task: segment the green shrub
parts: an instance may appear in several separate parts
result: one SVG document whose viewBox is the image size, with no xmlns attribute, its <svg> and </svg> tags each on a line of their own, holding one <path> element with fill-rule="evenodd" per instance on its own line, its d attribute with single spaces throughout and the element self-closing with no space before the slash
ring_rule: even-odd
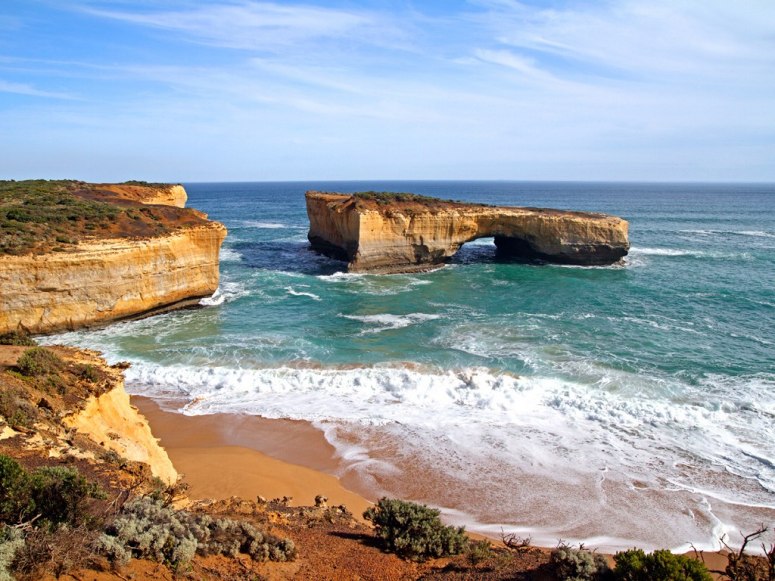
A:
<svg viewBox="0 0 775 581">
<path fill-rule="evenodd" d="M 17 427 L 27 428 L 31 427 L 38 416 L 38 409 L 30 401 L 26 399 L 26 394 L 21 390 L 10 388 L 0 391 L 0 414 L 11 427 Z"/>
<path fill-rule="evenodd" d="M 126 504 L 122 512 L 107 529 L 98 542 L 99 551 L 116 563 L 125 563 L 130 557 L 147 558 L 165 563 L 176 569 L 186 568 L 195 554 L 206 555 L 218 554 L 232 556 L 242 553 L 247 554 L 255 560 L 290 561 L 295 558 L 296 550 L 292 541 L 265 534 L 250 524 L 229 519 L 214 519 L 209 516 L 174 510 L 159 501 L 144 496 Z"/>
<path fill-rule="evenodd" d="M 29 481 L 30 493 L 34 506 L 34 513 L 41 515 L 42 520 L 54 525 L 65 523 L 73 525 L 83 522 L 86 517 L 85 506 L 89 498 L 105 498 L 104 494 L 96 484 L 89 481 L 74 468 L 58 467 L 40 467 L 30 474 Z"/>
<path fill-rule="evenodd" d="M 676 555 L 667 550 L 657 550 L 650 554 L 646 554 L 642 549 L 632 549 L 627 551 L 617 553 L 614 558 L 615 562 L 615 579 L 625 581 L 712 581 L 712 577 L 703 563 L 697 560 L 684 555 Z"/>
<path fill-rule="evenodd" d="M 97 368 L 89 364 L 77 364 L 72 369 L 73 374 L 82 379 L 91 383 L 95 383 L 104 377 Z"/>
<path fill-rule="evenodd" d="M 27 346 L 32 347 L 38 345 L 25 330 L 18 330 L 0 335 L 0 345 L 23 346 Z"/>
<path fill-rule="evenodd" d="M 25 543 L 24 536 L 19 530 L 9 527 L 3 525 L 0 529 L 0 581 L 13 581 L 14 578 L 10 570 L 12 564 L 18 552 L 23 548 Z"/>
<path fill-rule="evenodd" d="M 466 557 L 469 563 L 473 566 L 477 565 L 491 557 L 492 555 L 491 542 L 485 540 L 474 541 L 469 543 L 466 553 Z"/>
<path fill-rule="evenodd" d="M 440 557 L 458 554 L 465 550 L 468 544 L 463 527 L 457 528 L 443 525 L 440 519 L 440 511 L 423 505 L 395 499 L 382 498 L 375 506 L 367 509 L 362 516 L 374 524 L 377 536 L 382 539 L 385 549 L 405 558 L 418 559 L 422 560 L 428 557 Z"/>
<path fill-rule="evenodd" d="M 606 578 L 610 569 L 604 557 L 591 551 L 580 548 L 575 548 L 562 543 L 551 552 L 550 562 L 557 578 L 561 581 L 594 581 Z"/>
<path fill-rule="evenodd" d="M 6 523 L 19 523 L 32 520 L 37 527 L 42 525 L 53 528 L 62 523 L 75 525 L 84 521 L 87 515 L 86 504 L 89 498 L 103 498 L 104 495 L 97 485 L 88 481 L 75 468 L 53 467 L 41 467 L 31 472 L 26 472 L 14 459 L 0 454 L 0 519 Z"/>
<path fill-rule="evenodd" d="M 17 362 L 17 367 L 22 374 L 26 376 L 33 377 L 45 375 L 59 371 L 64 365 L 63 361 L 53 352 L 48 349 L 41 347 L 34 347 L 24 352 Z"/>
<path fill-rule="evenodd" d="M 25 470 L 13 459 L 5 455 L 0 455 L 0 522 L 14 524 L 22 521 L 32 507 L 29 493 L 28 476 Z"/>
</svg>

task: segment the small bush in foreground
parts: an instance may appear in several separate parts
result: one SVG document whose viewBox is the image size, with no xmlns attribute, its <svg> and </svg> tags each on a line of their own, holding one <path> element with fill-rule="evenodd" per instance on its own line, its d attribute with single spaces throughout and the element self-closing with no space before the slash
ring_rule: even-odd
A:
<svg viewBox="0 0 775 581">
<path fill-rule="evenodd" d="M 26 398 L 26 394 L 21 390 L 11 388 L 0 391 L 0 414 L 10 426 L 14 428 L 19 427 L 27 428 L 31 427 L 38 416 L 38 409 Z"/>
<path fill-rule="evenodd" d="M 290 561 L 296 558 L 296 549 L 292 541 L 264 533 L 248 523 L 226 519 L 214 519 L 210 516 L 175 510 L 154 499 L 143 497 L 127 503 L 121 513 L 98 540 L 98 550 L 116 564 L 125 564 L 131 557 L 152 559 L 169 565 L 175 569 L 185 569 L 196 554 L 205 555 L 217 554 L 235 556 L 243 552 L 255 560 Z"/>
<path fill-rule="evenodd" d="M 17 367 L 22 374 L 29 377 L 34 377 L 46 375 L 53 373 L 63 368 L 64 363 L 55 353 L 48 349 L 41 347 L 34 347 L 25 351 L 17 361 Z"/>
<path fill-rule="evenodd" d="M 0 335 L 0 345 L 23 346 L 27 346 L 32 347 L 38 345 L 25 330 L 18 330 Z"/>
<path fill-rule="evenodd" d="M 646 554 L 642 549 L 633 549 L 617 553 L 614 558 L 616 564 L 615 571 L 615 579 L 625 581 L 712 581 L 712 577 L 703 563 L 697 560 L 684 555 L 676 555 L 667 550 L 657 550 L 650 554 Z"/>
<path fill-rule="evenodd" d="M 610 568 L 603 556 L 583 548 L 576 548 L 562 543 L 551 553 L 550 562 L 559 581 L 594 581 L 605 579 L 610 572 Z"/>
<path fill-rule="evenodd" d="M 421 560 L 430 557 L 440 557 L 459 554 L 466 549 L 468 542 L 463 527 L 457 528 L 443 525 L 440 519 L 440 511 L 426 506 L 401 500 L 382 498 L 375 506 L 367 509 L 362 516 L 374 524 L 377 536 L 381 538 L 385 549 L 402 557 Z"/>
<path fill-rule="evenodd" d="M 0 581 L 13 581 L 13 577 L 10 570 L 12 564 L 18 552 L 23 548 L 25 543 L 23 534 L 19 530 L 2 525 L 0 529 Z"/>
<path fill-rule="evenodd" d="M 84 521 L 87 514 L 86 505 L 89 498 L 103 498 L 104 494 L 97 485 L 88 481 L 73 468 L 55 467 L 41 467 L 31 472 L 26 472 L 14 459 L 0 454 L 0 519 L 5 523 L 14 524 L 32 521 L 37 526 L 53 528 L 60 524 L 77 525 Z"/>
<path fill-rule="evenodd" d="M 466 558 L 471 565 L 475 566 L 483 562 L 492 556 L 492 552 L 491 543 L 487 540 L 481 540 L 469 543 L 466 553 Z"/>
</svg>

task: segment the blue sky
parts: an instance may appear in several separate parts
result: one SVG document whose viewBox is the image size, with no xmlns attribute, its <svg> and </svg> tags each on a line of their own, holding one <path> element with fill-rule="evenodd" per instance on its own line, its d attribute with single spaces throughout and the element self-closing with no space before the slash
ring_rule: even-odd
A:
<svg viewBox="0 0 775 581">
<path fill-rule="evenodd" d="M 346 179 L 489 179 L 775 181 L 775 2 L 771 0 L 625 0 L 613 2 L 491 0 L 271 2 L 248 0 L 3 0 L 0 4 L 0 178 L 67 177 L 89 180 L 141 179 L 175 181 Z"/>
</svg>

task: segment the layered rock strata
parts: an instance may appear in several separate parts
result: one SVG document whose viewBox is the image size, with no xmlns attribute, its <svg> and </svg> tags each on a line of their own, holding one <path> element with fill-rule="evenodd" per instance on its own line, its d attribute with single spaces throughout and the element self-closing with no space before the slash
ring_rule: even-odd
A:
<svg viewBox="0 0 775 581">
<path fill-rule="evenodd" d="M 107 229 L 92 228 L 93 235 L 74 240 L 63 246 L 20 254 L 0 254 L 0 334 L 17 329 L 21 325 L 33 334 L 49 333 L 105 324 L 117 320 L 142 316 L 193 304 L 215 292 L 219 282 L 219 251 L 227 230 L 221 223 L 209 221 L 204 213 L 184 208 L 186 193 L 181 185 L 81 184 L 77 195 L 114 205 L 122 211 L 121 219 L 108 224 Z"/>
<path fill-rule="evenodd" d="M 86 401 L 84 409 L 63 419 L 63 424 L 99 444 L 107 450 L 111 451 L 128 460 L 148 464 L 152 474 L 168 484 L 174 484 L 179 477 L 165 449 L 159 445 L 158 440 L 154 437 L 147 421 L 132 404 L 121 379 L 120 384 L 102 395 L 92 396 Z"/>
<path fill-rule="evenodd" d="M 68 252 L 52 252 L 38 255 L 0 256 L 0 334 L 14 330 L 21 324 L 31 333 L 46 333 L 92 326 L 190 304 L 215 293 L 219 280 L 219 250 L 226 233 L 225 227 L 215 221 L 146 239 L 111 239 L 82 242 Z"/>
<path fill-rule="evenodd" d="M 128 183 L 122 184 L 94 184 L 96 190 L 111 192 L 123 199 L 135 201 L 149 205 L 166 205 L 184 208 L 187 200 L 187 194 L 183 186 L 179 184 L 140 185 Z"/>
<path fill-rule="evenodd" d="M 396 273 L 431 269 L 448 261 L 464 243 L 483 237 L 494 237 L 499 253 L 521 259 L 580 265 L 606 265 L 615 263 L 624 257 L 629 249 L 627 220 L 605 214 L 518 207 L 497 207 L 450 202 L 410 195 L 386 194 L 350 195 L 309 191 L 306 195 L 307 210 L 310 222 L 309 238 L 312 248 L 334 258 L 348 261 L 348 270 L 355 272 Z"/>
</svg>

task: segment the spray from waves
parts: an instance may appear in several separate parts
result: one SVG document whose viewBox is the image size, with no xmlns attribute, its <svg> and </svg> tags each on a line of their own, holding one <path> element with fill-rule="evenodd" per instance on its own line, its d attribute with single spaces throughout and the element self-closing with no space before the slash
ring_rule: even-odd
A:
<svg viewBox="0 0 775 581">
<path fill-rule="evenodd" d="M 702 257 L 708 254 L 702 251 L 685 250 L 661 248 L 637 247 L 632 247 L 629 252 L 636 255 L 659 256 L 682 257 L 687 256 Z"/>
<path fill-rule="evenodd" d="M 353 273 L 341 271 L 328 275 L 318 275 L 317 278 L 322 281 L 329 282 L 333 282 L 352 281 L 361 279 L 367 276 L 366 274 L 358 273 Z"/>
<path fill-rule="evenodd" d="M 376 328 L 364 330 L 363 333 L 378 333 L 383 331 L 402 328 L 440 318 L 441 315 L 421 313 L 415 313 L 404 315 L 383 314 L 358 316 L 356 315 L 346 315 L 339 313 L 339 317 L 361 322 L 365 324 L 378 326 Z"/>
<path fill-rule="evenodd" d="M 222 281 L 212 296 L 201 299 L 198 304 L 206 307 L 217 306 L 233 301 L 250 294 L 250 292 L 243 283 L 231 281 Z"/>
<path fill-rule="evenodd" d="M 364 425 L 404 425 L 456 434 L 470 443 L 471 453 L 499 455 L 498 448 L 487 443 L 518 436 L 525 447 L 531 449 L 547 475 L 567 469 L 568 446 L 590 461 L 590 466 L 618 464 L 616 468 L 642 480 L 653 481 L 653 473 L 687 489 L 702 489 L 726 500 L 727 488 L 733 480 L 735 502 L 775 507 L 775 461 L 775 434 L 775 425 L 765 407 L 773 404 L 766 394 L 775 386 L 775 376 L 743 378 L 746 385 L 735 386 L 742 393 L 759 393 L 770 404 L 731 400 L 726 385 L 719 395 L 713 395 L 711 387 L 704 387 L 704 399 L 659 397 L 646 397 L 553 377 L 520 377 L 484 368 L 466 368 L 448 371 L 398 365 L 350 368 L 235 368 L 137 363 L 127 370 L 127 387 L 134 393 L 154 397 L 176 394 L 189 402 L 182 410 L 185 414 L 249 413 L 271 418 L 286 418 L 313 421 L 341 421 Z M 680 472 L 687 459 L 698 457 L 727 469 L 726 483 L 716 475 Z"/>
<path fill-rule="evenodd" d="M 310 298 L 315 301 L 321 301 L 322 299 L 317 295 L 313 293 L 304 291 L 297 291 L 290 286 L 284 288 L 289 295 L 293 296 L 306 297 Z"/>
<path fill-rule="evenodd" d="M 645 256 L 668 257 L 674 257 L 712 259 L 722 259 L 749 260 L 752 256 L 746 252 L 734 253 L 705 251 L 689 249 L 654 248 L 649 247 L 631 247 L 629 253 L 636 260 L 640 257 Z"/>
<path fill-rule="evenodd" d="M 259 229 L 287 229 L 300 228 L 297 226 L 290 226 L 282 223 L 276 222 L 268 222 L 252 220 L 244 220 L 238 223 L 240 226 Z"/>
<path fill-rule="evenodd" d="M 242 262 L 242 255 L 237 251 L 232 248 L 229 248 L 223 245 L 220 250 L 219 257 L 220 262 Z"/>
</svg>

